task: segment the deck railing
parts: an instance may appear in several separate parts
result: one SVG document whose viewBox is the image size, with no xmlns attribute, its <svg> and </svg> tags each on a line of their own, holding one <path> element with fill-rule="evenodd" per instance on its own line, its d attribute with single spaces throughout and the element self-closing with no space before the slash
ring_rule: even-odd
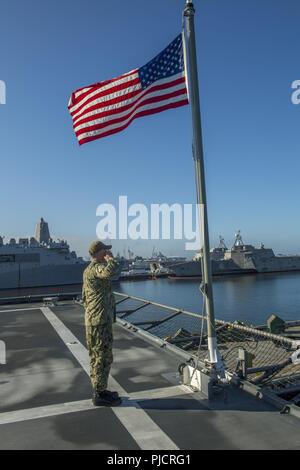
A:
<svg viewBox="0 0 300 470">
<path fill-rule="evenodd" d="M 251 325 L 246 325 L 241 322 L 228 322 L 216 319 L 216 330 L 218 346 L 228 372 L 238 374 L 242 372 L 240 350 L 245 351 L 247 363 L 244 368 L 244 372 L 248 381 L 254 384 L 278 390 L 299 386 L 300 392 L 300 364 L 294 364 L 291 360 L 291 356 L 300 345 L 300 343 L 286 336 L 276 335 L 262 329 L 262 326 L 258 329 Z M 162 344 L 172 345 L 188 353 L 197 360 L 204 365 L 208 355 L 208 350 L 206 320 L 201 314 L 171 307 L 167 305 L 120 293 L 115 292 L 117 318 L 124 323 L 132 325 L 160 339 Z"/>
</svg>

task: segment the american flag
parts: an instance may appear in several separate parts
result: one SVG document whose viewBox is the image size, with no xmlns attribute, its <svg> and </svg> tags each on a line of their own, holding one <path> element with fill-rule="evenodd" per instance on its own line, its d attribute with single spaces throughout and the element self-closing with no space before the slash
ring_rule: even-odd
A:
<svg viewBox="0 0 300 470">
<path fill-rule="evenodd" d="M 118 132 L 126 128 L 135 118 L 161 112 L 168 109 L 182 106 L 188 104 L 188 98 L 185 73 L 182 33 L 159 54 L 144 66 L 113 79 L 100 82 L 84 88 L 79 89 L 72 94 L 68 106 L 73 122 L 73 127 L 79 143 L 83 144 Z"/>
</svg>

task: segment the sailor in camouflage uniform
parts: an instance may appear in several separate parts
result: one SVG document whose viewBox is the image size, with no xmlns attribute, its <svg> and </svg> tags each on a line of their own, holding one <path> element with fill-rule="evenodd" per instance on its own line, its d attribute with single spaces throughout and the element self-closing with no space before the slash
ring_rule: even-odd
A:
<svg viewBox="0 0 300 470">
<path fill-rule="evenodd" d="M 95 406 L 106 405 L 110 406 L 122 403 L 117 392 L 111 392 L 107 390 L 108 377 L 113 359 L 112 349 L 113 339 L 112 325 L 114 320 L 115 308 L 115 302 L 111 285 L 111 280 L 118 270 L 118 264 L 114 259 L 110 251 L 112 245 L 106 245 L 99 241 L 95 241 L 90 245 L 89 252 L 92 258 L 91 262 L 85 270 L 83 276 L 83 286 L 82 297 L 85 310 L 86 339 L 90 357 L 90 377 L 94 392 L 93 395 L 93 402 Z"/>
</svg>

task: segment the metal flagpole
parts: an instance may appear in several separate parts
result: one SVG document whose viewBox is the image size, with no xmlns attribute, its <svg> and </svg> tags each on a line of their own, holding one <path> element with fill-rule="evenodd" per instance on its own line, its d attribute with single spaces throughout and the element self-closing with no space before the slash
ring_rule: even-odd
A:
<svg viewBox="0 0 300 470">
<path fill-rule="evenodd" d="M 206 193 L 203 150 L 201 122 L 199 94 L 197 65 L 195 35 L 194 26 L 194 18 L 195 10 L 192 0 L 186 0 L 186 5 L 184 11 L 184 15 L 186 19 L 187 47 L 189 78 L 189 92 L 192 112 L 193 130 L 193 153 L 195 168 L 197 199 L 200 209 L 201 214 L 199 218 L 200 228 L 203 232 L 203 241 L 202 266 L 203 277 L 202 281 L 207 317 L 208 348 L 209 352 L 209 360 L 211 367 L 224 377 L 224 370 L 223 363 L 218 350 L 216 338 L 213 295 L 209 245 L 209 238 Z"/>
</svg>

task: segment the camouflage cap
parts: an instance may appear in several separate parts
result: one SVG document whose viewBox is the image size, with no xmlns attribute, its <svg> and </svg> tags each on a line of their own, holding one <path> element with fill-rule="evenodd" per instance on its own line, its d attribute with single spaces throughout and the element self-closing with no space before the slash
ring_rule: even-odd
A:
<svg viewBox="0 0 300 470">
<path fill-rule="evenodd" d="M 106 245 L 102 242 L 98 240 L 91 242 L 89 249 L 89 253 L 92 257 L 93 256 L 98 252 L 101 250 L 108 250 L 112 248 L 112 245 Z"/>
</svg>

